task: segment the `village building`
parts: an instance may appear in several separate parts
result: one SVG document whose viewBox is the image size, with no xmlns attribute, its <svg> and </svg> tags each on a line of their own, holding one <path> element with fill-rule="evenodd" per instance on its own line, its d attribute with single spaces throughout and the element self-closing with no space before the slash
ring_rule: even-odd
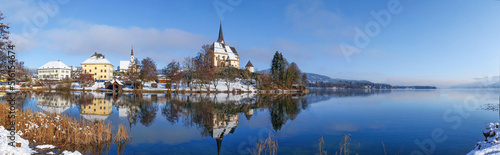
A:
<svg viewBox="0 0 500 155">
<path fill-rule="evenodd" d="M 71 102 L 68 100 L 63 99 L 63 98 L 52 95 L 48 95 L 46 94 L 44 95 L 40 95 L 36 96 L 38 103 L 37 101 L 37 106 L 44 111 L 50 113 L 54 113 L 61 114 L 73 106 Z"/>
<path fill-rule="evenodd" d="M 38 79 L 43 80 L 60 80 L 66 78 L 71 78 L 71 68 L 66 65 L 60 61 L 59 60 L 57 61 L 51 61 L 38 68 Z"/>
<path fill-rule="evenodd" d="M 94 94 L 94 98 L 92 99 L 90 103 L 80 105 L 80 115 L 84 118 L 88 120 L 98 121 L 99 120 L 105 120 L 112 112 L 112 100 L 106 99 L 105 98 L 104 94 Z"/>
<path fill-rule="evenodd" d="M 136 70 L 136 68 L 133 68 L 132 65 L 136 63 L 135 60 L 135 59 L 133 51 L 133 46 L 131 50 L 130 60 L 122 61 L 120 61 L 120 64 L 117 70 L 122 73 L 130 72 L 129 71 L 130 69 L 134 69 L 131 71 L 135 72 Z"/>
<path fill-rule="evenodd" d="M 254 66 L 253 65 L 249 60 L 247 64 L 245 67 L 245 69 L 252 73 L 254 72 Z"/>
<path fill-rule="evenodd" d="M 239 56 L 235 48 L 230 46 L 227 46 L 224 40 L 222 28 L 222 25 L 220 25 L 219 35 L 217 41 L 213 43 L 212 48 L 212 49 L 214 53 L 214 66 L 217 67 L 230 67 L 239 68 L 240 66 L 240 61 Z"/>
<path fill-rule="evenodd" d="M 83 74 L 93 74 L 93 76 L 94 80 L 102 82 L 105 81 L 109 80 L 113 78 L 113 65 L 106 59 L 104 55 L 101 54 L 96 52 L 96 53 L 89 58 L 83 62 L 81 63 L 82 69 Z"/>
</svg>

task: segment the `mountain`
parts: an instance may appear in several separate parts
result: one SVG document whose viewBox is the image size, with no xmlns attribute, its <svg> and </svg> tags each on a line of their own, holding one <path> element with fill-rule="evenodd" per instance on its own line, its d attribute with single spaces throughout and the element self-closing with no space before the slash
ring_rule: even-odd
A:
<svg viewBox="0 0 500 155">
<path fill-rule="evenodd" d="M 307 75 L 307 79 L 308 83 L 321 83 L 319 82 L 326 83 L 350 83 L 362 85 L 375 85 L 373 84 L 385 85 L 389 86 L 388 84 L 376 83 L 370 82 L 372 81 L 362 80 L 349 80 L 345 79 L 333 78 L 323 75 L 312 73 L 302 72 Z M 270 72 L 270 69 L 268 69 L 264 70 L 258 71 L 258 73 L 266 73 L 266 74 Z"/>
<path fill-rule="evenodd" d="M 327 76 L 313 73 L 302 72 L 305 73 L 307 75 L 307 79 L 308 83 L 324 82 L 325 83 L 332 82 L 330 83 L 343 82 L 353 82 L 364 83 L 368 83 L 372 84 L 374 83 L 366 80 L 352 80 L 340 79 L 336 78 L 334 79 Z M 267 70 L 256 71 L 259 73 L 264 73 L 268 74 L 270 71 L 270 69 L 265 69 Z"/>
</svg>

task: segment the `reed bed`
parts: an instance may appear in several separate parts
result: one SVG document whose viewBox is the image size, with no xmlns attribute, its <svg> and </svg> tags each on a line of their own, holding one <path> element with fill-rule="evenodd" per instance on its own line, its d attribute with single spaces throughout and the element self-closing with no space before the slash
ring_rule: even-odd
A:
<svg viewBox="0 0 500 155">
<path fill-rule="evenodd" d="M 327 153 L 324 148 L 325 144 L 323 137 L 321 137 L 321 140 L 320 138 L 318 146 L 319 150 L 319 154 L 322 155 L 327 155 Z"/>
<path fill-rule="evenodd" d="M 93 150 L 109 149 L 109 144 L 113 143 L 112 129 L 112 125 L 103 121 L 93 122 L 85 120 L 78 120 L 65 115 L 55 114 L 50 114 L 42 112 L 34 112 L 30 110 L 23 111 L 18 108 L 15 113 L 16 130 L 21 137 L 34 142 L 38 145 L 43 144 L 51 144 L 59 147 L 60 148 L 73 148 L 77 150 L 85 149 L 83 152 L 87 152 L 85 148 L 94 148 Z M 0 103 L 0 125 L 6 127 L 10 127 L 10 119 L 8 118 L 9 108 L 7 104 Z M 115 141 L 127 141 L 129 137 L 127 132 L 122 125 L 120 125 L 117 133 L 114 138 Z M 99 154 L 101 153 L 95 152 L 92 154 Z"/>
<path fill-rule="evenodd" d="M 266 154 L 273 155 L 277 154 L 278 145 L 277 140 L 277 139 L 271 135 L 271 133 L 270 132 L 266 140 L 262 141 L 263 140 L 259 140 L 256 145 L 253 149 L 248 148 L 248 151 L 251 153 L 249 154 L 255 155 Z"/>
</svg>

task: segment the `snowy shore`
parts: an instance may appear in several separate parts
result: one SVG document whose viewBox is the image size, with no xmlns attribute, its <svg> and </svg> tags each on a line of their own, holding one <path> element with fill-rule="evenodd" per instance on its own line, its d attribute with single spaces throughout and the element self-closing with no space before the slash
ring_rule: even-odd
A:
<svg viewBox="0 0 500 155">
<path fill-rule="evenodd" d="M 12 142 L 9 137 L 10 135 L 10 131 L 6 129 L 2 126 L 0 126 L 0 154 L 3 155 L 12 155 L 10 154 L 19 155 L 28 155 L 36 153 L 38 153 L 38 152 L 34 150 L 52 149 L 56 147 L 52 145 L 39 145 L 35 147 L 37 149 L 30 148 L 29 145 L 29 141 L 24 139 L 20 137 L 18 133 L 15 134 L 15 142 L 17 143 L 21 143 L 20 147 L 15 147 L 8 144 Z M 65 155 L 82 155 L 80 152 L 76 151 L 73 152 L 69 151 L 63 151 L 62 154 Z M 50 152 L 46 154 L 55 154 L 52 152 Z M 15 143 L 13 144 L 16 145 Z"/>
<path fill-rule="evenodd" d="M 486 125 L 484 131 L 483 129 L 483 134 L 485 137 L 485 141 L 481 141 L 477 143 L 475 147 L 472 151 L 467 154 L 470 155 L 476 155 L 495 154 L 500 154 L 500 144 L 498 140 L 500 132 L 500 131 L 499 127 L 500 123 L 490 123 Z"/>
</svg>

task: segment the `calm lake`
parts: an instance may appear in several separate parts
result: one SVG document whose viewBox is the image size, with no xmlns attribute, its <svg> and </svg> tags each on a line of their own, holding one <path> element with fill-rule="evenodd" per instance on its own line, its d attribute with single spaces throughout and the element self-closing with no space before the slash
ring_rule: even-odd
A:
<svg viewBox="0 0 500 155">
<path fill-rule="evenodd" d="M 248 94 L 235 95 L 219 94 L 201 95 L 197 94 L 185 95 L 145 94 L 138 96 L 127 94 L 118 96 L 102 93 L 90 93 L 84 94 L 80 92 L 68 94 L 50 93 L 33 93 L 27 94 L 22 106 L 26 109 L 38 110 L 66 114 L 73 117 L 91 120 L 106 120 L 112 124 L 115 132 L 119 124 L 125 125 L 132 138 L 126 146 L 118 147 L 114 144 L 103 151 L 110 154 L 121 152 L 129 154 L 249 154 L 247 148 L 253 148 L 259 139 L 264 140 L 271 134 L 278 140 L 278 154 L 318 154 L 318 140 L 323 137 L 329 155 L 339 151 L 339 145 L 344 135 L 350 135 L 351 140 L 349 146 L 350 154 L 384 154 L 384 149 L 387 154 L 407 154 L 421 152 L 425 149 L 433 154 L 465 154 L 472 150 L 477 142 L 484 139 L 482 131 L 488 122 L 499 122 L 499 107 L 500 90 L 477 89 L 461 90 L 444 89 L 430 90 L 333 90 L 311 89 L 311 92 L 303 96 L 289 96 L 283 95 L 263 96 Z"/>
</svg>

